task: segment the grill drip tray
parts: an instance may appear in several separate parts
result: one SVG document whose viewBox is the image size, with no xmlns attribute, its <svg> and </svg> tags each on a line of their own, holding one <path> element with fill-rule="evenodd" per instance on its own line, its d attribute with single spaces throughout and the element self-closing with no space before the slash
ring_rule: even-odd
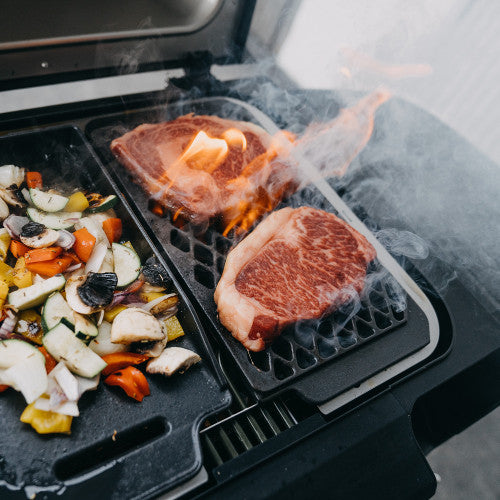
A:
<svg viewBox="0 0 500 500">
<path fill-rule="evenodd" d="M 126 170 L 113 159 L 109 149 L 111 140 L 140 124 L 169 120 L 186 113 L 213 114 L 226 118 L 253 121 L 274 134 L 276 127 L 264 115 L 245 103 L 225 98 L 207 98 L 124 115 L 114 115 L 90 122 L 85 130 L 129 201 L 157 244 L 177 270 L 192 296 L 206 315 L 221 342 L 231 355 L 258 396 L 265 396 L 277 390 L 294 389 L 306 400 L 319 404 L 349 390 L 359 391 L 362 383 L 400 361 L 419 353 L 418 360 L 422 359 L 422 351 L 429 355 L 437 342 L 437 321 L 433 310 L 424 295 L 365 227 L 344 204 L 326 182 L 311 185 L 297 192 L 278 207 L 308 205 L 336 213 L 365 235 L 376 248 L 378 259 L 370 266 L 368 277 L 378 276 L 367 293 L 363 294 L 359 311 L 353 316 L 352 303 L 318 321 L 301 322 L 289 328 L 262 353 L 250 353 L 219 323 L 213 293 L 224 267 L 226 255 L 236 241 L 223 235 L 214 224 L 207 229 L 172 219 L 171 214 L 161 218 L 149 210 L 147 195 L 130 179 Z M 402 309 L 396 305 L 394 295 L 396 290 L 405 297 L 406 307 Z M 414 357 L 412 363 L 419 361 Z"/>
</svg>

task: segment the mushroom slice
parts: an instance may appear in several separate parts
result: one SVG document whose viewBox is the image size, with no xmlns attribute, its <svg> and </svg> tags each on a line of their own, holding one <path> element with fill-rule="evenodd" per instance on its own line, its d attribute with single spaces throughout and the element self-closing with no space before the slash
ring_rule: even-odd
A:
<svg viewBox="0 0 500 500">
<path fill-rule="evenodd" d="M 23 244 L 31 248 L 45 248 L 54 245 L 59 238 L 59 233 L 55 230 L 46 227 L 41 224 L 35 222 L 31 222 L 22 227 L 20 239 Z"/>
<path fill-rule="evenodd" d="M 65 290 L 66 294 L 66 300 L 71 309 L 76 312 L 85 315 L 91 314 L 98 311 L 100 307 L 92 307 L 84 303 L 81 299 L 78 292 L 78 288 L 86 281 L 86 276 L 78 276 L 76 277 L 69 278 L 66 282 Z"/>
<path fill-rule="evenodd" d="M 0 221 L 2 221 L 8 217 L 9 217 L 9 209 L 7 204 L 0 198 Z"/>
<path fill-rule="evenodd" d="M 184 348 L 178 347 L 170 347 L 165 349 L 160 356 L 149 361 L 147 365 L 146 372 L 153 374 L 157 373 L 170 376 L 178 371 L 182 373 L 188 369 L 192 365 L 201 361 L 200 356 L 194 352 Z"/>
<path fill-rule="evenodd" d="M 0 188 L 0 198 L 8 204 L 8 205 L 22 207 L 23 205 L 19 200 L 12 189 Z"/>
<path fill-rule="evenodd" d="M 165 335 L 160 322 L 150 313 L 138 307 L 129 307 L 118 314 L 113 321 L 111 332 L 111 340 L 113 343 L 128 344 L 135 342 L 143 342 L 156 341 L 164 339 Z"/>
<path fill-rule="evenodd" d="M 161 340 L 154 342 L 143 342 L 137 343 L 132 346 L 134 352 L 141 354 L 147 355 L 147 356 L 155 358 L 161 355 L 167 344 L 168 339 L 166 335 L 165 338 Z"/>
</svg>

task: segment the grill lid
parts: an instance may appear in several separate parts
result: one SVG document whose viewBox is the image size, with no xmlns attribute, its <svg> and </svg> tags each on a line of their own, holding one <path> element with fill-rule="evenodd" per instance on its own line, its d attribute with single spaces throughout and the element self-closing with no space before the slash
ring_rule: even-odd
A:
<svg viewBox="0 0 500 500">
<path fill-rule="evenodd" d="M 180 2 L 173 0 L 148 0 L 126 4 L 126 9 L 119 0 L 76 2 L 66 2 L 62 0 L 50 0 L 36 4 L 27 0 L 21 0 L 3 5 L 0 20 L 0 89 L 25 87 L 120 74 L 135 73 L 148 70 L 186 66 L 193 53 L 204 51 L 218 64 L 239 62 L 243 51 L 256 0 L 187 0 Z"/>
</svg>

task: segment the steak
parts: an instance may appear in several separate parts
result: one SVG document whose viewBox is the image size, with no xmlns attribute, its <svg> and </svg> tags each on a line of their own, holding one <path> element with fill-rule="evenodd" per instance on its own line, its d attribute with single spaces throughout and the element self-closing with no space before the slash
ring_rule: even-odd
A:
<svg viewBox="0 0 500 500">
<path fill-rule="evenodd" d="M 196 223 L 204 222 L 215 216 L 222 215 L 227 221 L 242 212 L 242 202 L 250 205 L 255 197 L 270 199 L 267 210 L 274 207 L 284 195 L 294 190 L 295 186 L 292 174 L 287 172 L 276 181 L 276 172 L 283 172 L 283 163 L 274 161 L 278 154 L 271 148 L 272 138 L 265 130 L 249 122 L 235 121 L 212 116 L 188 114 L 171 121 L 155 124 L 143 124 L 111 142 L 111 150 L 116 157 L 143 186 L 152 197 L 172 212 L 181 211 L 182 215 Z M 197 147 L 195 140 L 199 132 L 205 132 L 204 138 L 210 141 Z M 189 160 L 182 155 L 189 149 L 190 153 Z"/>
<path fill-rule="evenodd" d="M 377 256 L 375 250 L 365 237 L 335 215 L 321 210 L 308 207 L 284 208 L 271 214 L 228 254 L 223 273 L 215 292 L 220 322 L 249 350 L 260 351 L 288 325 L 297 321 L 318 318 L 333 311 L 352 296 L 352 291 L 362 292 L 367 265 Z"/>
</svg>

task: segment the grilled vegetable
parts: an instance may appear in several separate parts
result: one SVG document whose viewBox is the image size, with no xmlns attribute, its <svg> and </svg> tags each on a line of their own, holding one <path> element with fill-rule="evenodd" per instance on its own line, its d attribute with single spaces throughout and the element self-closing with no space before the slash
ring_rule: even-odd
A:
<svg viewBox="0 0 500 500">
<path fill-rule="evenodd" d="M 140 258 L 134 250 L 124 245 L 113 243 L 112 248 L 114 263 L 114 269 L 118 279 L 117 288 L 124 288 L 136 280 L 140 273 L 141 267 Z"/>
<path fill-rule="evenodd" d="M 104 307 L 112 302 L 113 296 L 117 283 L 117 275 L 114 273 L 89 273 L 83 283 L 77 287 L 77 292 L 82 302 L 91 307 L 96 308 Z"/>
<path fill-rule="evenodd" d="M 0 281 L 4 281 L 8 286 L 11 286 L 13 282 L 13 275 L 14 269 L 8 265 L 1 261 L 0 262 Z"/>
<path fill-rule="evenodd" d="M 42 434 L 59 433 L 70 434 L 72 421 L 73 417 L 49 411 L 45 411 L 35 408 L 34 403 L 27 406 L 20 418 L 21 422 L 30 424 L 34 428 L 37 433 Z"/>
<path fill-rule="evenodd" d="M 59 237 L 59 233 L 52 229 L 46 228 L 43 224 L 36 222 L 30 222 L 21 228 L 20 240 L 23 244 L 31 248 L 44 248 L 49 247 L 55 244 Z"/>
<path fill-rule="evenodd" d="M 0 310 L 1 310 L 4 304 L 7 297 L 9 288 L 8 284 L 4 281 L 0 279 Z"/>
<path fill-rule="evenodd" d="M 75 333 L 61 322 L 44 335 L 43 342 L 44 346 L 51 355 L 58 361 L 64 360 L 67 366 L 72 372 L 87 378 L 91 378 L 97 375 L 105 368 L 106 364 L 97 354 L 90 349 L 79 339 L 73 334 Z"/>
<path fill-rule="evenodd" d="M 41 321 L 41 316 L 37 312 L 32 309 L 28 309 L 30 310 L 21 311 L 18 317 L 18 320 L 15 328 L 15 332 L 23 336 L 28 340 L 40 345 L 42 344 L 42 339 L 43 333 Z"/>
<path fill-rule="evenodd" d="M 104 320 L 110 323 L 112 323 L 115 318 L 119 313 L 127 308 L 126 306 L 119 304 L 104 312 Z"/>
<path fill-rule="evenodd" d="M 30 264 L 26 264 L 27 269 L 32 272 L 40 275 L 44 277 L 51 277 L 64 272 L 73 264 L 73 259 L 70 255 L 64 254 L 59 257 L 55 259 L 48 261 L 39 262 Z"/>
<path fill-rule="evenodd" d="M 73 312 L 72 310 L 60 292 L 56 292 L 48 297 L 42 309 L 42 326 L 44 331 L 47 332 L 54 327 L 64 318 L 67 323 L 71 324 L 70 328 L 74 328 L 74 323 Z"/>
<path fill-rule="evenodd" d="M 160 322 L 152 315 L 148 312 L 136 307 L 130 307 L 120 312 L 115 318 L 112 325 L 111 334 L 111 342 L 116 343 L 129 344 L 133 342 L 152 341 L 162 340 L 165 336 L 162 330 Z"/>
<path fill-rule="evenodd" d="M 13 273 L 12 278 L 13 284 L 19 288 L 25 288 L 31 286 L 33 283 L 32 279 L 32 275 L 30 271 L 26 266 L 25 259 L 24 257 L 20 257 L 16 262 Z"/>
<path fill-rule="evenodd" d="M 55 246 L 53 247 L 43 248 L 31 250 L 25 253 L 24 258 L 27 264 L 52 260 L 58 257 L 62 252 L 62 248 Z"/>
<path fill-rule="evenodd" d="M 13 239 L 10 243 L 10 250 L 13 255 L 16 259 L 22 256 L 24 256 L 25 253 L 29 251 L 29 247 L 28 247 L 19 241 Z"/>
<path fill-rule="evenodd" d="M 75 225 L 76 221 L 82 217 L 82 212 L 70 212 L 48 213 L 42 212 L 33 207 L 29 207 L 27 210 L 27 216 L 33 221 L 44 225 L 48 228 L 56 230 L 63 229 L 69 230 Z"/>
<path fill-rule="evenodd" d="M 0 186 L 7 188 L 13 185 L 19 186 L 24 181 L 25 169 L 12 165 L 4 165 L 0 167 Z"/>
<path fill-rule="evenodd" d="M 92 340 L 97 337 L 98 333 L 98 329 L 96 325 L 92 321 L 86 317 L 78 313 L 74 313 L 74 321 L 75 319 L 74 327 L 75 335 L 84 342 L 88 344 Z"/>
<path fill-rule="evenodd" d="M 96 338 L 89 344 L 89 348 L 91 348 L 97 355 L 103 356 L 114 353 L 118 352 L 122 352 L 127 350 L 127 346 L 122 344 L 116 344 L 111 341 L 111 325 L 108 321 L 103 321 L 98 328 L 98 334 Z"/>
<path fill-rule="evenodd" d="M 74 232 L 73 235 L 75 237 L 75 241 L 73 249 L 77 255 L 83 262 L 87 262 L 91 255 L 95 245 L 96 239 L 85 227 Z"/>
<path fill-rule="evenodd" d="M 105 211 L 114 207 L 119 199 L 115 195 L 103 196 L 97 193 L 90 193 L 86 195 L 86 197 L 89 203 L 88 212 L 93 213 Z"/>
<path fill-rule="evenodd" d="M 0 198 L 0 221 L 2 221 L 8 217 L 10 213 L 8 205 Z"/>
<path fill-rule="evenodd" d="M 155 316 L 160 317 L 172 316 L 177 313 L 179 300 L 177 294 L 173 293 L 174 294 L 163 295 L 147 303 L 143 308 Z"/>
<path fill-rule="evenodd" d="M 10 293 L 8 297 L 8 303 L 20 310 L 28 309 L 34 307 L 43 303 L 48 295 L 55 291 L 59 290 L 64 287 L 66 281 L 63 276 L 54 276 L 40 283 L 37 283 L 29 287 L 17 290 Z"/>
<path fill-rule="evenodd" d="M 153 358 L 158 357 L 162 353 L 166 346 L 168 342 L 168 338 L 166 337 L 161 340 L 154 342 L 139 342 L 135 343 L 130 346 L 133 351 L 138 354 Z"/>
<path fill-rule="evenodd" d="M 26 173 L 26 181 L 28 188 L 42 188 L 43 186 L 42 175 L 38 172 L 32 171 Z"/>
<path fill-rule="evenodd" d="M 122 224 L 121 219 L 117 218 L 108 218 L 102 222 L 102 226 L 105 233 L 110 243 L 117 242 L 119 241 L 122 235 Z"/>
<path fill-rule="evenodd" d="M 106 385 L 119 386 L 124 390 L 128 396 L 133 398 L 140 402 L 142 401 L 144 397 L 150 395 L 149 385 L 144 375 L 137 369 L 129 365 L 128 367 L 118 371 L 108 376 L 105 380 Z"/>
<path fill-rule="evenodd" d="M 43 356 L 36 348 L 25 342 L 14 339 L 0 341 L 0 383 L 12 387 L 23 394 L 25 399 L 28 404 L 32 402 L 45 392 L 47 385 L 47 377 L 45 367 L 45 360 Z"/>
<path fill-rule="evenodd" d="M 68 203 L 69 199 L 66 197 L 53 193 L 41 191 L 40 189 L 34 188 L 30 188 L 29 192 L 32 203 L 34 207 L 45 212 L 58 212 L 64 210 L 64 209 Z"/>
<path fill-rule="evenodd" d="M 190 350 L 178 347 L 170 347 L 165 349 L 160 356 L 149 361 L 146 369 L 148 373 L 154 373 L 163 374 L 167 376 L 170 376 L 178 371 L 183 372 L 187 370 L 192 365 L 202 360 L 199 355 Z"/>
<path fill-rule="evenodd" d="M 8 205 L 14 206 L 16 207 L 20 207 L 24 206 L 18 198 L 16 194 L 18 188 L 14 189 L 10 188 L 6 189 L 4 188 L 0 188 L 0 199 L 1 199 Z"/>
<path fill-rule="evenodd" d="M 155 286 L 162 287 L 165 289 L 169 287 L 172 283 L 172 281 L 170 277 L 164 268 L 157 260 L 155 257 L 150 257 L 146 262 L 142 269 L 142 273 L 146 282 L 150 284 Z"/>
<path fill-rule="evenodd" d="M 166 330 L 167 337 L 169 342 L 173 340 L 184 335 L 185 333 L 179 321 L 176 316 L 172 316 L 171 318 L 165 319 L 161 321 L 163 326 L 164 330 Z"/>
<path fill-rule="evenodd" d="M 11 243 L 11 238 L 6 228 L 0 228 L 0 261 L 4 261 L 6 259 Z"/>
<path fill-rule="evenodd" d="M 120 370 L 129 366 L 137 365 L 142 363 L 148 359 L 148 356 L 140 354 L 128 352 L 121 353 L 114 353 L 107 355 L 101 357 L 107 364 L 106 368 L 102 371 L 102 375 L 106 376 L 118 370 Z"/>
<path fill-rule="evenodd" d="M 72 278 L 68 279 L 65 289 L 66 295 L 66 300 L 71 309 L 76 312 L 86 315 L 91 314 L 98 311 L 100 308 L 90 306 L 82 301 L 80 297 L 78 292 L 78 288 L 85 282 L 87 276 L 79 276 Z"/>
<path fill-rule="evenodd" d="M 82 212 L 88 208 L 89 203 L 85 196 L 82 192 L 76 192 L 71 195 L 65 209 L 69 212 L 75 211 Z"/>
</svg>

